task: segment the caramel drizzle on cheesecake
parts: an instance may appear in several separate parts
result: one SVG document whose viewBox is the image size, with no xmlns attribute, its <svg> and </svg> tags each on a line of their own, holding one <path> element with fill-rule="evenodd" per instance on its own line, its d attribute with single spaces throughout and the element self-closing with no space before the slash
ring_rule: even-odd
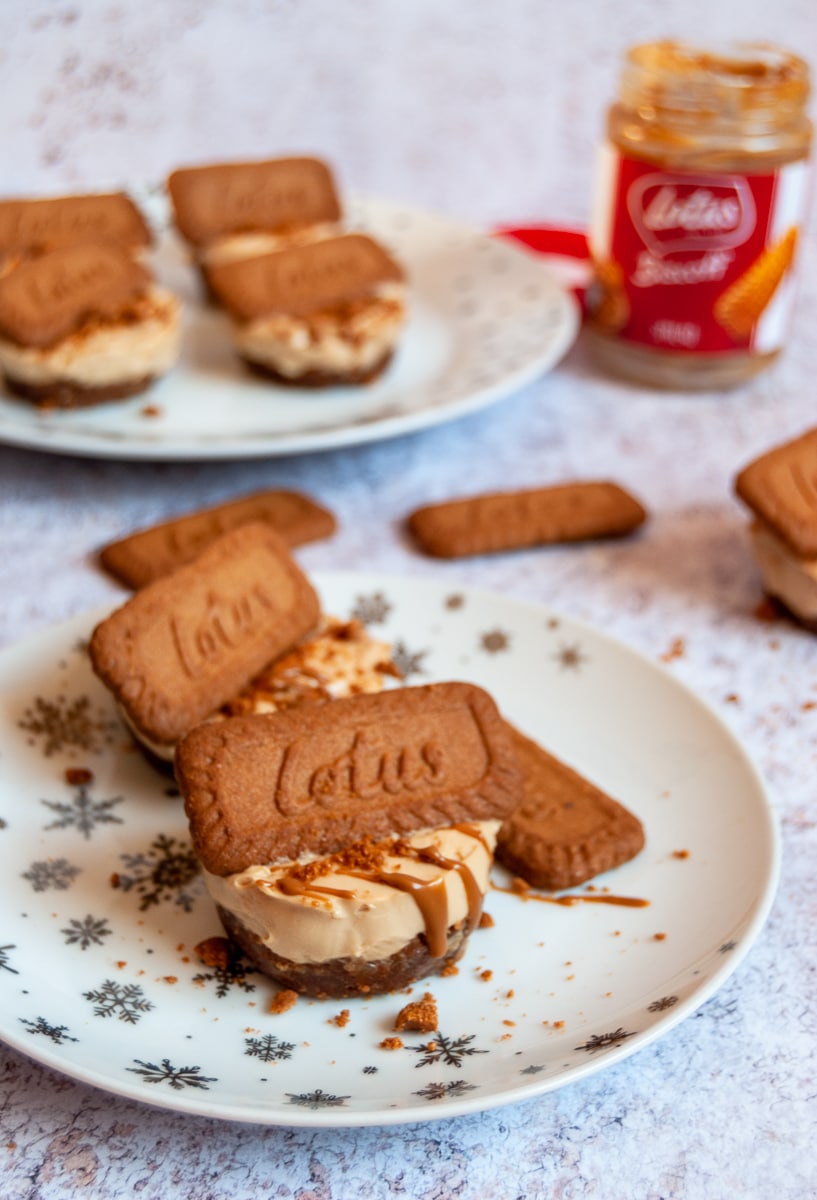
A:
<svg viewBox="0 0 817 1200">
<path fill-rule="evenodd" d="M 437 958 L 445 955 L 448 943 L 448 904 L 443 873 L 454 870 L 462 881 L 468 905 L 468 920 L 471 930 L 477 926 L 482 910 L 483 894 L 471 869 L 462 861 L 445 856 L 433 847 L 417 847 L 399 839 L 387 847 L 369 847 L 370 854 L 374 850 L 381 862 L 387 852 L 437 867 L 442 873 L 430 879 L 424 879 L 399 871 L 386 871 L 379 865 L 369 866 L 345 865 L 343 854 L 308 866 L 308 870 L 296 867 L 279 877 L 274 886 L 285 895 L 312 898 L 330 897 L 354 899 L 355 889 L 336 888 L 318 884 L 315 879 L 331 870 L 368 882 L 380 884 L 411 895 L 421 914 L 430 957 Z M 492 851 L 478 829 L 465 824 L 452 827 L 483 845 L 489 855 Z"/>
</svg>

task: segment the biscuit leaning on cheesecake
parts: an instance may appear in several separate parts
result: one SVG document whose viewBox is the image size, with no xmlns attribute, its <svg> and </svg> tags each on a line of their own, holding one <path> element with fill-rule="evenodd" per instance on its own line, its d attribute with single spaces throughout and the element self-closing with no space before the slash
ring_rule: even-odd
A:
<svg viewBox="0 0 817 1200">
<path fill-rule="evenodd" d="M 509 846 L 509 866 L 537 882 L 554 839 L 578 866 L 571 883 L 633 856 L 642 842 L 609 834 L 612 815 L 595 793 L 572 787 L 579 775 L 559 775 L 562 792 L 538 822 L 537 790 L 554 776 L 543 768 L 552 758 L 525 759 L 516 733 L 485 690 L 463 681 L 387 688 L 396 673 L 387 645 L 323 616 L 318 595 L 275 530 L 256 521 L 218 536 L 199 557 L 146 586 L 95 628 L 89 648 L 94 669 L 113 694 L 134 734 L 153 753 L 173 757 L 195 848 L 213 901 L 228 935 L 259 968 L 284 987 L 317 996 L 367 995 L 390 991 L 434 972 L 453 970 L 479 920 L 499 834 Z M 515 833 L 511 823 L 518 808 L 522 823 Z M 569 849 L 583 843 L 583 857 Z"/>
</svg>

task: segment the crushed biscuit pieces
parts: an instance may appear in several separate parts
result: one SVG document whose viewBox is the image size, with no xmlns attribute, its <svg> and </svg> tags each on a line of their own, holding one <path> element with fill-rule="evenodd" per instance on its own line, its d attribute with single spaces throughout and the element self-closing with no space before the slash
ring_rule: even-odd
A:
<svg viewBox="0 0 817 1200">
<path fill-rule="evenodd" d="M 487 928 L 493 928 L 495 924 L 493 917 L 487 912 L 483 911 L 480 916 L 478 928 L 482 929 Z"/>
<path fill-rule="evenodd" d="M 65 780 L 69 785 L 78 786 L 93 783 L 94 776 L 92 771 L 86 768 L 74 767 L 70 767 L 65 769 Z"/>
<path fill-rule="evenodd" d="M 226 969 L 230 960 L 230 944 L 225 937 L 214 936 L 204 940 L 194 947 L 195 952 L 201 960 L 203 964 L 209 967 L 219 969 Z"/>
<path fill-rule="evenodd" d="M 350 1018 L 350 1009 L 344 1009 L 327 1022 L 343 1029 L 349 1022 Z"/>
<path fill-rule="evenodd" d="M 395 1050 L 403 1048 L 403 1041 L 398 1037 L 387 1037 L 380 1042 L 379 1047 L 386 1050 Z"/>
<path fill-rule="evenodd" d="M 285 989 L 277 993 L 270 1004 L 268 1011 L 272 1014 L 279 1015 L 291 1009 L 296 1003 L 298 999 L 298 993 L 290 989 Z"/>
<path fill-rule="evenodd" d="M 407 1030 L 422 1032 L 432 1032 L 438 1028 L 438 1014 L 436 1000 L 430 992 L 426 992 L 420 1001 L 412 1001 L 401 1009 L 395 1020 L 394 1027 L 395 1031 L 399 1032 Z"/>
</svg>

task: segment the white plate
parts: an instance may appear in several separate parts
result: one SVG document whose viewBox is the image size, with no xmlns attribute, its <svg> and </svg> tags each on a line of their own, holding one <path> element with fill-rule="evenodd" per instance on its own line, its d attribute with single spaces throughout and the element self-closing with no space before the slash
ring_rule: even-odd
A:
<svg viewBox="0 0 817 1200">
<path fill-rule="evenodd" d="M 42 450 L 109 458 L 196 460 L 279 456 L 373 441 L 424 428 L 481 409 L 523 386 L 556 365 L 574 340 L 579 322 L 577 302 L 534 255 L 511 242 L 485 235 L 449 218 L 374 199 L 354 199 L 348 207 L 349 224 L 381 238 L 408 268 L 410 317 L 399 351 L 385 374 L 370 386 L 311 391 L 278 386 L 249 374 L 232 352 L 226 316 L 202 302 L 198 280 L 177 237 L 167 227 L 167 211 L 161 195 L 141 201 L 162 231 L 155 264 L 160 279 L 185 300 L 182 359 L 176 369 L 144 396 L 73 412 L 42 413 L 23 401 L 0 395 L 0 441 Z M 158 407 L 159 415 L 145 416 L 146 404 Z"/>
<path fill-rule="evenodd" d="M 644 908 L 594 904 L 559 907 L 492 890 L 485 906 L 496 924 L 473 934 L 457 975 L 419 984 L 415 996 L 429 987 L 439 1003 L 437 1035 L 405 1035 L 402 1050 L 381 1049 L 406 996 L 323 1002 L 302 999 L 285 1015 L 267 1012 L 275 987 L 260 974 L 219 975 L 199 962 L 192 947 L 221 928 L 193 867 L 180 801 L 128 743 L 107 696 L 90 672 L 84 642 L 99 614 L 86 614 L 0 655 L 0 812 L 5 866 L 0 887 L 0 1036 L 41 1063 L 106 1090 L 180 1111 L 243 1121 L 297 1126 L 364 1126 L 451 1117 L 533 1097 L 610 1066 L 667 1032 L 713 994 L 745 954 L 767 915 L 776 882 L 779 850 L 775 826 L 760 778 L 726 727 L 668 672 L 594 630 L 533 605 L 441 584 L 341 573 L 315 577 L 326 611 L 365 617 L 372 631 L 390 638 L 412 684 L 454 678 L 472 680 L 490 689 L 509 718 L 625 803 L 644 822 L 648 843 L 637 859 L 594 881 L 613 895 L 649 900 Z M 89 785 L 67 782 L 64 769 L 72 765 L 94 772 Z M 345 1027 L 332 1020 L 346 1007 L 350 1015 Z"/>
</svg>

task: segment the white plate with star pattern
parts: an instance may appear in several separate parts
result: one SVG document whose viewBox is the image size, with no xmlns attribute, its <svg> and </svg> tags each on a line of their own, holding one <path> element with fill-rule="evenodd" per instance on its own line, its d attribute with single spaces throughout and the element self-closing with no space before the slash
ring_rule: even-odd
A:
<svg viewBox="0 0 817 1200">
<path fill-rule="evenodd" d="M 601 902 L 561 906 L 505 892 L 509 877 L 497 866 L 485 905 L 494 925 L 474 932 L 456 975 L 422 981 L 411 994 L 434 993 L 440 1027 L 432 1034 L 404 1034 L 397 1050 L 384 1047 L 407 993 L 344 1001 L 299 1000 L 287 1013 L 270 1012 L 275 986 L 238 957 L 226 966 L 206 965 L 194 948 L 222 930 L 201 882 L 176 789 L 135 751 L 87 660 L 86 641 L 100 613 L 85 614 L 0 654 L 0 830 L 5 868 L 0 885 L 0 1038 L 49 1067 L 117 1094 L 183 1112 L 248 1122 L 313 1127 L 380 1125 L 461 1115 L 537 1096 L 614 1065 L 669 1031 L 713 994 L 747 952 L 767 916 L 777 880 L 779 852 L 775 822 L 760 778 L 726 725 L 664 669 L 591 628 L 532 604 L 434 582 L 340 573 L 315 574 L 325 612 L 362 619 L 374 635 L 390 640 L 408 685 L 451 679 L 470 680 L 490 690 L 509 719 L 626 805 L 644 822 L 647 846 L 635 859 L 574 892 Z M 647 900 L 642 907 L 621 906 L 615 899 Z"/>
<path fill-rule="evenodd" d="M 169 227 L 164 196 L 157 192 L 138 198 L 157 229 L 155 267 L 158 278 L 182 298 L 185 311 L 181 359 L 176 369 L 143 396 L 75 411 L 45 412 L 0 391 L 0 442 L 58 453 L 135 460 L 206 460 L 280 456 L 369 442 L 415 431 L 477 411 L 517 391 L 555 366 L 572 344 L 579 326 L 579 304 L 536 255 L 507 240 L 486 235 L 450 218 L 381 200 L 358 198 L 348 203 L 347 226 L 379 237 L 405 265 L 409 279 L 409 321 L 394 359 L 380 379 L 367 386 L 311 390 L 277 386 L 250 373 L 232 352 L 227 316 L 201 298 L 200 283 L 178 238 Z"/>
</svg>

